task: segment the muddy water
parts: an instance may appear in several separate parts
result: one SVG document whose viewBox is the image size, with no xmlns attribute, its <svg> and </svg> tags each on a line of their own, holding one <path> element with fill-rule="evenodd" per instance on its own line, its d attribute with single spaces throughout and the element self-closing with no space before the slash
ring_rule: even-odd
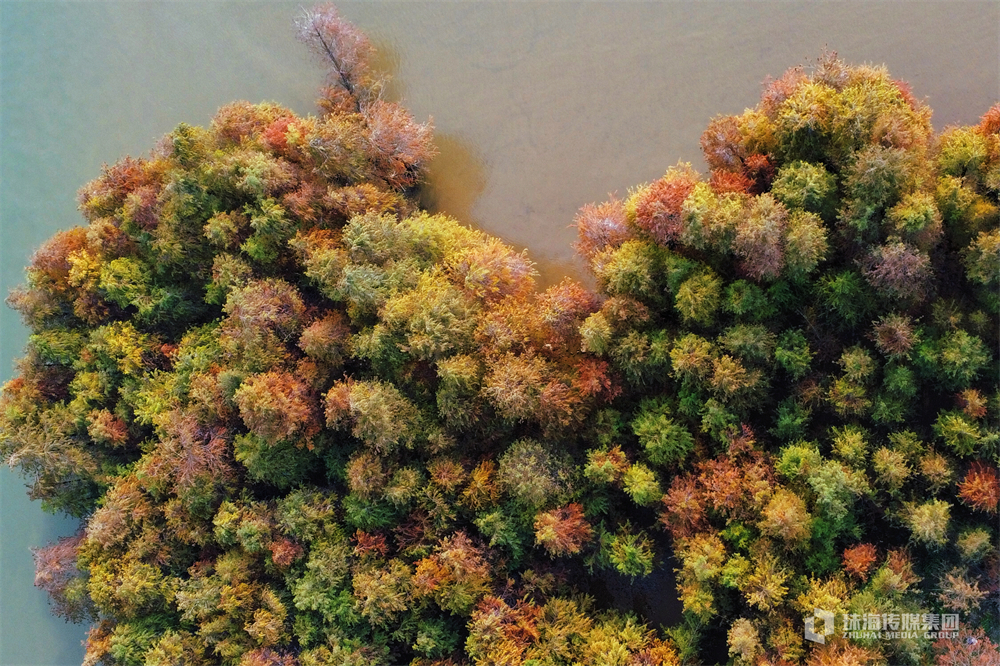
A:
<svg viewBox="0 0 1000 666">
<path fill-rule="evenodd" d="M 391 90 L 421 119 L 434 118 L 440 155 L 432 165 L 426 204 L 499 235 L 518 248 L 529 247 L 545 284 L 583 271 L 572 255 L 572 217 L 579 206 L 657 177 L 680 159 L 702 168 L 697 139 L 708 120 L 717 113 L 734 113 L 754 104 L 764 78 L 814 58 L 827 46 L 851 61 L 884 63 L 935 108 L 935 126 L 972 122 L 1000 96 L 1000 6 L 993 1 L 802 2 L 341 2 L 343 13 L 370 33 L 382 53 L 381 64 L 395 76 Z M 15 285 L 32 250 L 55 230 L 76 224 L 75 191 L 108 163 L 125 154 L 140 155 L 180 121 L 204 125 L 218 106 L 232 99 L 273 100 L 308 113 L 320 72 L 293 40 L 289 24 L 302 2 L 6 2 L 0 8 L 0 291 Z M 29 548 L 73 531 L 72 523 L 47 517 L 24 497 L 21 481 L 6 470 L 0 471 L 0 662 L 3 666 L 80 664 L 82 631 L 46 614 L 44 594 L 32 588 Z M 659 600 L 671 594 L 668 574 L 651 589 L 632 589 L 620 581 L 609 581 L 608 599 L 664 623 L 674 616 Z M 27 335 L 12 312 L 0 314 L 0 378 L 6 380 Z"/>
</svg>

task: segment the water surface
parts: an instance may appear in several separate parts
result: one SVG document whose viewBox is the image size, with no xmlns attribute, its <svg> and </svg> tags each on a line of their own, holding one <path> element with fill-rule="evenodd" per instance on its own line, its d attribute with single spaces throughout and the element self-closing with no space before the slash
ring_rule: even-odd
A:
<svg viewBox="0 0 1000 666">
<path fill-rule="evenodd" d="M 381 52 L 381 64 L 396 77 L 390 92 L 406 102 L 418 119 L 434 118 L 440 155 L 432 165 L 426 203 L 529 249 L 546 284 L 582 271 L 571 251 L 573 215 L 579 206 L 657 177 L 680 159 L 703 168 L 697 141 L 710 117 L 755 105 L 764 78 L 816 58 L 826 46 L 850 61 L 884 63 L 935 108 L 934 126 L 973 123 L 1000 95 L 1000 3 L 950 0 L 935 2 L 723 2 L 340 2 L 343 13 L 370 33 Z M 81 222 L 74 205 L 76 190 L 123 154 L 144 155 L 157 138 L 181 122 L 205 125 L 219 106 L 234 99 L 272 100 L 309 113 L 320 73 L 293 38 L 290 23 L 302 2 L 57 2 L 0 0 L 0 292 L 17 284 L 31 251 L 55 231 Z M 47 615 L 45 595 L 32 587 L 30 548 L 74 531 L 73 523 L 46 516 L 24 496 L 22 481 L 0 469 L 0 666 L 57 666 L 81 663 L 83 630 Z M 7 380 L 27 334 L 13 312 L 0 314 L 0 379 Z"/>
</svg>

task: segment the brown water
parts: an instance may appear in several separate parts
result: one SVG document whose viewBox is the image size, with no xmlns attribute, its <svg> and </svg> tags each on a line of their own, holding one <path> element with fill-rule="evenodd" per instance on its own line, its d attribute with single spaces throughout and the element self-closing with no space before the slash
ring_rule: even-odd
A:
<svg viewBox="0 0 1000 666">
<path fill-rule="evenodd" d="M 697 139 L 710 117 L 755 105 L 763 78 L 818 56 L 825 45 L 850 61 L 884 63 L 935 108 L 935 126 L 973 123 L 1000 95 L 1000 3 L 943 1 L 744 2 L 679 0 L 670 2 L 341 2 L 342 12 L 371 34 L 395 80 L 391 92 L 404 100 L 420 120 L 433 115 L 441 154 L 432 165 L 426 204 L 499 235 L 518 248 L 529 247 L 546 284 L 582 272 L 571 251 L 573 215 L 579 206 L 657 177 L 680 159 L 702 168 Z M 55 230 L 79 223 L 74 193 L 107 162 L 145 153 L 157 138 L 180 122 L 206 124 L 218 106 L 234 99 L 275 100 L 303 113 L 310 111 L 320 73 L 293 39 L 290 23 L 302 2 L 57 2 L 0 0 L 0 291 L 17 284 L 30 252 Z M 32 588 L 29 548 L 74 530 L 72 524 L 45 516 L 24 497 L 22 484 L 6 469 L 0 472 L 0 666 L 80 664 L 82 631 L 46 614 L 44 594 Z M 4 381 L 27 335 L 12 312 L 0 315 L 0 376 Z M 642 611 L 641 600 L 612 589 L 615 601 Z"/>
</svg>

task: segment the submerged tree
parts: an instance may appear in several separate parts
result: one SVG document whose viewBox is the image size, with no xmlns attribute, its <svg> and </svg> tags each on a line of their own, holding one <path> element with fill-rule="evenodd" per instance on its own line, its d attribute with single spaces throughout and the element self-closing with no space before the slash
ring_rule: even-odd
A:
<svg viewBox="0 0 1000 666">
<path fill-rule="evenodd" d="M 990 110 L 979 126 L 932 135 L 928 110 L 881 68 L 847 66 L 830 55 L 810 75 L 797 68 L 768 86 L 757 109 L 713 120 L 702 141 L 712 172 L 707 180 L 683 164 L 627 198 L 581 209 L 579 247 L 597 277 L 597 294 L 568 280 L 539 293 L 528 258 L 480 231 L 417 209 L 413 192 L 433 151 L 429 128 L 386 99 L 365 36 L 328 6 L 304 12 L 299 36 L 329 68 L 318 116 L 300 117 L 274 104 L 224 106 L 207 129 L 180 125 L 145 159 L 125 158 L 80 191 L 87 226 L 59 233 L 34 254 L 25 285 L 8 299 L 33 331 L 16 377 L 3 389 L 0 452 L 32 480 L 31 495 L 84 521 L 82 533 L 36 552 L 37 582 L 70 620 L 93 619 L 85 663 L 121 664 L 681 664 L 722 653 L 702 636 L 726 636 L 733 664 L 956 660 L 962 651 L 921 639 L 885 644 L 839 639 L 819 648 L 802 643 L 800 618 L 818 608 L 840 613 L 961 613 L 988 658 L 995 638 L 998 399 L 990 369 L 997 344 L 1000 109 Z M 598 606 L 588 581 L 608 571 L 638 579 L 675 562 L 685 619 L 661 634 L 633 615 Z"/>
</svg>

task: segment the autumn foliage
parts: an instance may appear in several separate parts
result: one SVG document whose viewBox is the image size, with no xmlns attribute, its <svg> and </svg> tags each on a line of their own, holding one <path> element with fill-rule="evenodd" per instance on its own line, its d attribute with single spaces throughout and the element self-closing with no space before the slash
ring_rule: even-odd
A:
<svg viewBox="0 0 1000 666">
<path fill-rule="evenodd" d="M 86 226 L 58 233 L 37 251 L 10 302 L 31 330 L 28 346 L 1 398 L 0 454 L 29 478 L 32 497 L 82 520 L 82 533 L 36 551 L 37 581 L 64 618 L 92 621 L 85 664 L 170 665 L 670 665 L 728 660 L 735 664 L 996 663 L 998 401 L 994 371 L 1000 309 L 1000 110 L 991 108 L 978 126 L 932 132 L 929 109 L 881 67 L 850 67 L 831 54 L 768 83 L 757 108 L 712 120 L 702 139 L 709 175 L 681 163 L 656 181 L 578 212 L 578 249 L 594 273 L 596 292 L 570 279 L 539 291 L 528 255 L 444 215 L 419 210 L 414 196 L 434 151 L 430 128 L 384 97 L 370 41 L 332 7 L 304 11 L 298 35 L 329 70 L 318 115 L 301 117 L 278 105 L 238 102 L 222 107 L 208 128 L 178 125 L 147 158 L 124 158 L 79 191 Z M 802 618 L 817 609 L 849 614 L 962 612 L 964 643 L 832 639 L 820 647 L 802 640 Z M 683 617 L 658 631 L 636 613 L 611 607 L 604 580 L 641 581 L 664 568 L 673 568 Z"/>
</svg>

